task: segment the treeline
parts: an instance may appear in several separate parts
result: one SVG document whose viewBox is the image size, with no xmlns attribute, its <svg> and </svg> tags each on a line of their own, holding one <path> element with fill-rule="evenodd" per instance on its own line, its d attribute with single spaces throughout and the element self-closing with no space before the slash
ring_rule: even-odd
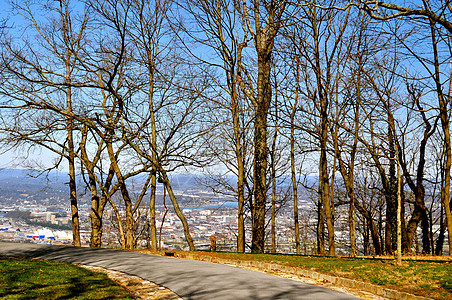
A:
<svg viewBox="0 0 452 300">
<path fill-rule="evenodd" d="M 76 170 L 81 172 L 91 195 L 91 247 L 102 246 L 102 217 L 106 206 L 114 209 L 122 247 L 132 249 L 137 243 L 139 222 L 143 217 L 140 206 L 145 196 L 150 198 L 150 206 L 146 218 L 152 250 L 158 247 L 155 209 L 157 181 L 162 183 L 182 224 L 189 247 L 195 249 L 188 225 L 171 187 L 170 174 L 176 171 L 208 173 L 205 184 L 216 192 L 235 196 L 238 203 L 237 251 L 276 251 L 276 216 L 283 207 L 293 209 L 293 236 L 296 254 L 307 248 L 301 241 L 300 223 L 299 192 L 310 195 L 315 208 L 310 218 L 315 221 L 316 253 L 336 255 L 338 223 L 346 219 L 349 255 L 394 253 L 399 235 L 403 252 L 412 252 L 420 240 L 423 253 L 441 254 L 452 230 L 450 203 L 450 175 L 452 158 L 450 137 L 452 5 L 448 0 L 424 1 L 404 7 L 378 1 L 259 1 L 215 0 L 151 1 L 127 0 L 27 2 L 10 3 L 13 12 L 2 26 L 0 74 L 2 150 L 14 149 L 29 153 L 35 148 L 44 148 L 57 154 L 54 166 L 68 164 L 74 245 L 80 246 Z M 138 193 L 128 185 L 137 174 L 146 174 L 146 180 Z M 230 184 L 230 174 L 237 178 L 237 184 Z M 245 231 L 248 221 L 252 225 L 250 234 Z M 251 235 L 251 243 L 247 244 L 246 233 Z M 113 199 L 119 195 L 121 204 Z M 307 180 L 314 175 L 319 180 Z"/>
</svg>

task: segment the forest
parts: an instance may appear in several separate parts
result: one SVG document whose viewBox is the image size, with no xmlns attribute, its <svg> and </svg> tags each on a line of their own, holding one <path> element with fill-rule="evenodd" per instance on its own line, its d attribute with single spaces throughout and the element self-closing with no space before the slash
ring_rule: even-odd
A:
<svg viewBox="0 0 452 300">
<path fill-rule="evenodd" d="M 157 233 L 155 209 L 157 183 L 163 184 L 174 209 L 183 225 L 186 241 L 191 250 L 195 249 L 189 226 L 172 188 L 171 174 L 203 173 L 205 187 L 237 200 L 237 252 L 275 252 L 276 216 L 282 207 L 293 209 L 293 238 L 297 255 L 302 253 L 300 200 L 307 194 L 312 203 L 317 254 L 336 256 L 338 226 L 345 227 L 349 256 L 420 252 L 433 255 L 452 254 L 452 219 L 450 201 L 452 153 L 450 131 L 450 116 L 452 84 L 452 2 L 448 0 L 385 1 L 343 0 L 296 1 L 280 0 L 69 0 L 43 1 L 9 1 L 0 25 L 0 141 L 2 153 L 15 149 L 30 158 L 41 148 L 55 153 L 53 166 L 40 166 L 37 159 L 32 167 L 44 173 L 64 165 L 68 170 L 74 246 L 80 246 L 78 204 L 78 174 L 82 174 L 91 199 L 91 247 L 102 247 L 103 214 L 107 207 L 114 210 L 123 249 L 134 249 L 137 239 L 138 209 L 144 198 L 150 199 L 148 219 L 152 251 L 157 249 Z M 139 193 L 131 192 L 129 183 L 136 175 L 145 177 Z"/>
</svg>

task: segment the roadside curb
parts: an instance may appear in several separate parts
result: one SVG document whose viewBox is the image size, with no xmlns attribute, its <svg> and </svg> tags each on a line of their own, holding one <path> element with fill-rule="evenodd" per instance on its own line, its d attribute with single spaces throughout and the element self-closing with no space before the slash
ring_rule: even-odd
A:
<svg viewBox="0 0 452 300">
<path fill-rule="evenodd" d="M 213 263 L 226 264 L 238 267 L 251 267 L 264 270 L 268 270 L 282 272 L 325 282 L 329 282 L 333 285 L 346 288 L 355 289 L 371 293 L 378 296 L 390 299 L 403 300 L 432 300 L 432 299 L 403 292 L 356 280 L 328 275 L 313 271 L 294 267 L 271 263 L 247 260 L 247 261 L 221 258 L 208 256 L 196 255 L 191 253 L 177 252 L 177 257 L 187 259 L 204 261 Z"/>
</svg>

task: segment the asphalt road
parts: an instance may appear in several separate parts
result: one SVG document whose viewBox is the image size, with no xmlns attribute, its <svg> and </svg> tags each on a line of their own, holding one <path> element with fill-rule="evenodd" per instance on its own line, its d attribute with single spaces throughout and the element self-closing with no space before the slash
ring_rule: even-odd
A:
<svg viewBox="0 0 452 300">
<path fill-rule="evenodd" d="M 307 299 L 311 300 L 332 299 L 358 299 L 358 298 L 319 286 L 308 284 L 253 271 L 238 268 L 230 266 L 198 261 L 151 255 L 119 250 L 108 249 L 80 248 L 69 246 L 51 246 L 31 244 L 0 243 L 0 255 L 28 257 L 49 260 L 61 261 L 102 267 L 138 276 L 170 289 L 185 299 L 213 299 L 217 300 L 264 299 Z"/>
</svg>

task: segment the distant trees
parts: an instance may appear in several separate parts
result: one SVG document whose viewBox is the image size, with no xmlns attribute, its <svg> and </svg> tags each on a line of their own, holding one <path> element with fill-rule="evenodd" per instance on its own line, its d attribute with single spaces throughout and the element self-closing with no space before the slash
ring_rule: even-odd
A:
<svg viewBox="0 0 452 300">
<path fill-rule="evenodd" d="M 103 212 L 108 206 L 114 211 L 122 247 L 130 249 L 136 246 L 138 219 L 148 218 L 150 248 L 156 250 L 158 246 L 155 209 L 157 181 L 162 183 L 183 226 L 189 249 L 196 248 L 188 224 L 172 188 L 170 174 L 178 170 L 208 172 L 207 183 L 212 190 L 234 196 L 237 200 L 237 251 L 276 251 L 277 212 L 291 210 L 294 252 L 299 253 L 309 250 L 304 242 L 308 231 L 316 241 L 315 253 L 334 255 L 345 252 L 351 255 L 392 253 L 396 250 L 397 228 L 401 231 L 403 251 L 415 251 L 419 240 L 425 253 L 442 253 L 446 230 L 452 232 L 450 201 L 450 177 L 452 154 L 450 138 L 451 60 L 451 4 L 447 1 L 423 1 L 421 5 L 401 6 L 379 1 L 360 1 L 348 2 L 318 1 L 295 4 L 285 1 L 201 1 L 133 0 L 75 1 L 59 0 L 50 5 L 28 2 L 13 5 L 20 21 L 17 26 L 1 25 L 1 140 L 4 147 L 28 149 L 43 147 L 57 154 L 56 168 L 63 159 L 68 162 L 70 199 L 73 221 L 74 244 L 79 245 L 76 174 L 78 166 L 91 196 L 91 247 L 102 246 Z M 315 200 L 311 212 L 300 211 L 308 196 Z M 146 179 L 131 190 L 131 179 L 139 175 Z M 147 196 L 150 204 L 146 215 L 139 210 Z M 251 226 L 251 240 L 247 243 L 247 223 Z M 316 215 L 308 224 L 304 224 L 306 215 Z M 276 201 L 282 188 L 287 192 Z M 348 234 L 338 238 L 338 230 Z M 265 239 L 270 230 L 273 239 Z"/>
</svg>

